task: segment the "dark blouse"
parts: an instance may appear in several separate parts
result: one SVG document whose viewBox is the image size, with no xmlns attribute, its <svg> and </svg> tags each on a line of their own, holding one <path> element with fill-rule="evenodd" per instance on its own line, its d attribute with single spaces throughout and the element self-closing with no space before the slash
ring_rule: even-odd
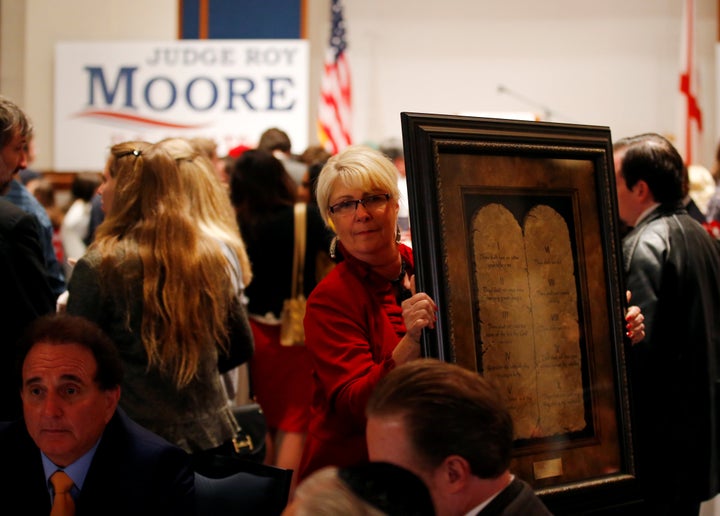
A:
<svg viewBox="0 0 720 516">
<path fill-rule="evenodd" d="M 252 282 L 247 287 L 245 293 L 249 300 L 248 309 L 249 313 L 263 316 L 270 311 L 277 317 L 281 315 L 283 300 L 291 296 L 294 237 L 294 206 L 278 206 L 275 210 L 255 221 L 252 227 L 241 226 L 242 235 L 246 245 L 253 272 Z M 304 284 L 305 295 L 308 296 L 316 284 L 316 257 L 319 252 L 327 253 L 333 233 L 325 226 L 317 206 L 308 204 L 307 209 L 307 233 Z"/>
</svg>

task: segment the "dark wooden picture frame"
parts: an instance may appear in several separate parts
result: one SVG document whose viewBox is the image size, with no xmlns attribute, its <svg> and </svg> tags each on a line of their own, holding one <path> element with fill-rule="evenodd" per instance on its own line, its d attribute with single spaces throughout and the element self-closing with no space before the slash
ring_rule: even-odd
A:
<svg viewBox="0 0 720 516">
<path fill-rule="evenodd" d="M 624 353 L 624 321 L 625 299 L 610 130 L 605 127 L 414 113 L 401 113 L 417 288 L 432 296 L 439 306 L 437 329 L 423 333 L 423 354 L 476 370 L 497 384 L 513 412 L 516 434 L 512 471 L 531 484 L 555 514 L 576 514 L 605 507 L 611 512 L 641 503 L 637 498 Z"/>
</svg>

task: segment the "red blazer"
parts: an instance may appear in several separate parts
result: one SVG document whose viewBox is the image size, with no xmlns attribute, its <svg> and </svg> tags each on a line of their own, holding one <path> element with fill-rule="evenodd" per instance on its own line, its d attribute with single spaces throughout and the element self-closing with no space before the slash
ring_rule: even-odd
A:
<svg viewBox="0 0 720 516">
<path fill-rule="evenodd" d="M 328 465 L 344 466 L 367 460 L 367 447 L 365 439 L 365 410 L 368 399 L 377 382 L 396 365 L 390 355 L 406 331 L 402 317 L 402 309 L 397 303 L 391 282 L 372 272 L 367 264 L 349 256 L 342 261 L 318 284 L 309 297 L 304 321 L 306 344 L 313 363 L 314 392 L 309 429 L 297 479 L 302 479 L 314 471 Z M 412 250 L 403 244 L 399 244 L 408 274 L 414 274 Z"/>
</svg>

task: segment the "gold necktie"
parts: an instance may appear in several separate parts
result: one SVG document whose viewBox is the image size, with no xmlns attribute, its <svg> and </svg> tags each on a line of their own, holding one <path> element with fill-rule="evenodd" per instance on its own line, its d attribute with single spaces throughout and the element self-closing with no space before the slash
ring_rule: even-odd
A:
<svg viewBox="0 0 720 516">
<path fill-rule="evenodd" d="M 71 488 L 74 484 L 72 479 L 66 473 L 58 470 L 49 478 L 54 488 L 54 500 L 50 516 L 74 516 L 75 512 L 75 506 L 74 501 L 70 493 Z"/>
</svg>

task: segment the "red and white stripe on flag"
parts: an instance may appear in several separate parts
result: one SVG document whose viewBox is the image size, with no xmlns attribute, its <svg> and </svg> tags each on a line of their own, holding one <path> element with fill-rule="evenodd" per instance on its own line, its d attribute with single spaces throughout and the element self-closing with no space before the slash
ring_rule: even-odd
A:
<svg viewBox="0 0 720 516">
<path fill-rule="evenodd" d="M 682 25 L 681 48 L 681 67 L 679 88 L 682 96 L 681 107 L 681 128 L 679 141 L 677 146 L 687 165 L 693 164 L 698 155 L 700 136 L 702 129 L 702 113 L 698 100 L 698 84 L 697 69 L 695 65 L 695 0 L 684 0 Z"/>
<path fill-rule="evenodd" d="M 346 54 L 346 36 L 342 0 L 332 0 L 331 12 L 332 24 L 329 45 L 325 55 L 324 71 L 321 81 L 321 87 L 318 118 L 318 134 L 320 142 L 329 152 L 335 154 L 352 143 L 351 132 L 351 79 L 349 65 Z"/>
</svg>

